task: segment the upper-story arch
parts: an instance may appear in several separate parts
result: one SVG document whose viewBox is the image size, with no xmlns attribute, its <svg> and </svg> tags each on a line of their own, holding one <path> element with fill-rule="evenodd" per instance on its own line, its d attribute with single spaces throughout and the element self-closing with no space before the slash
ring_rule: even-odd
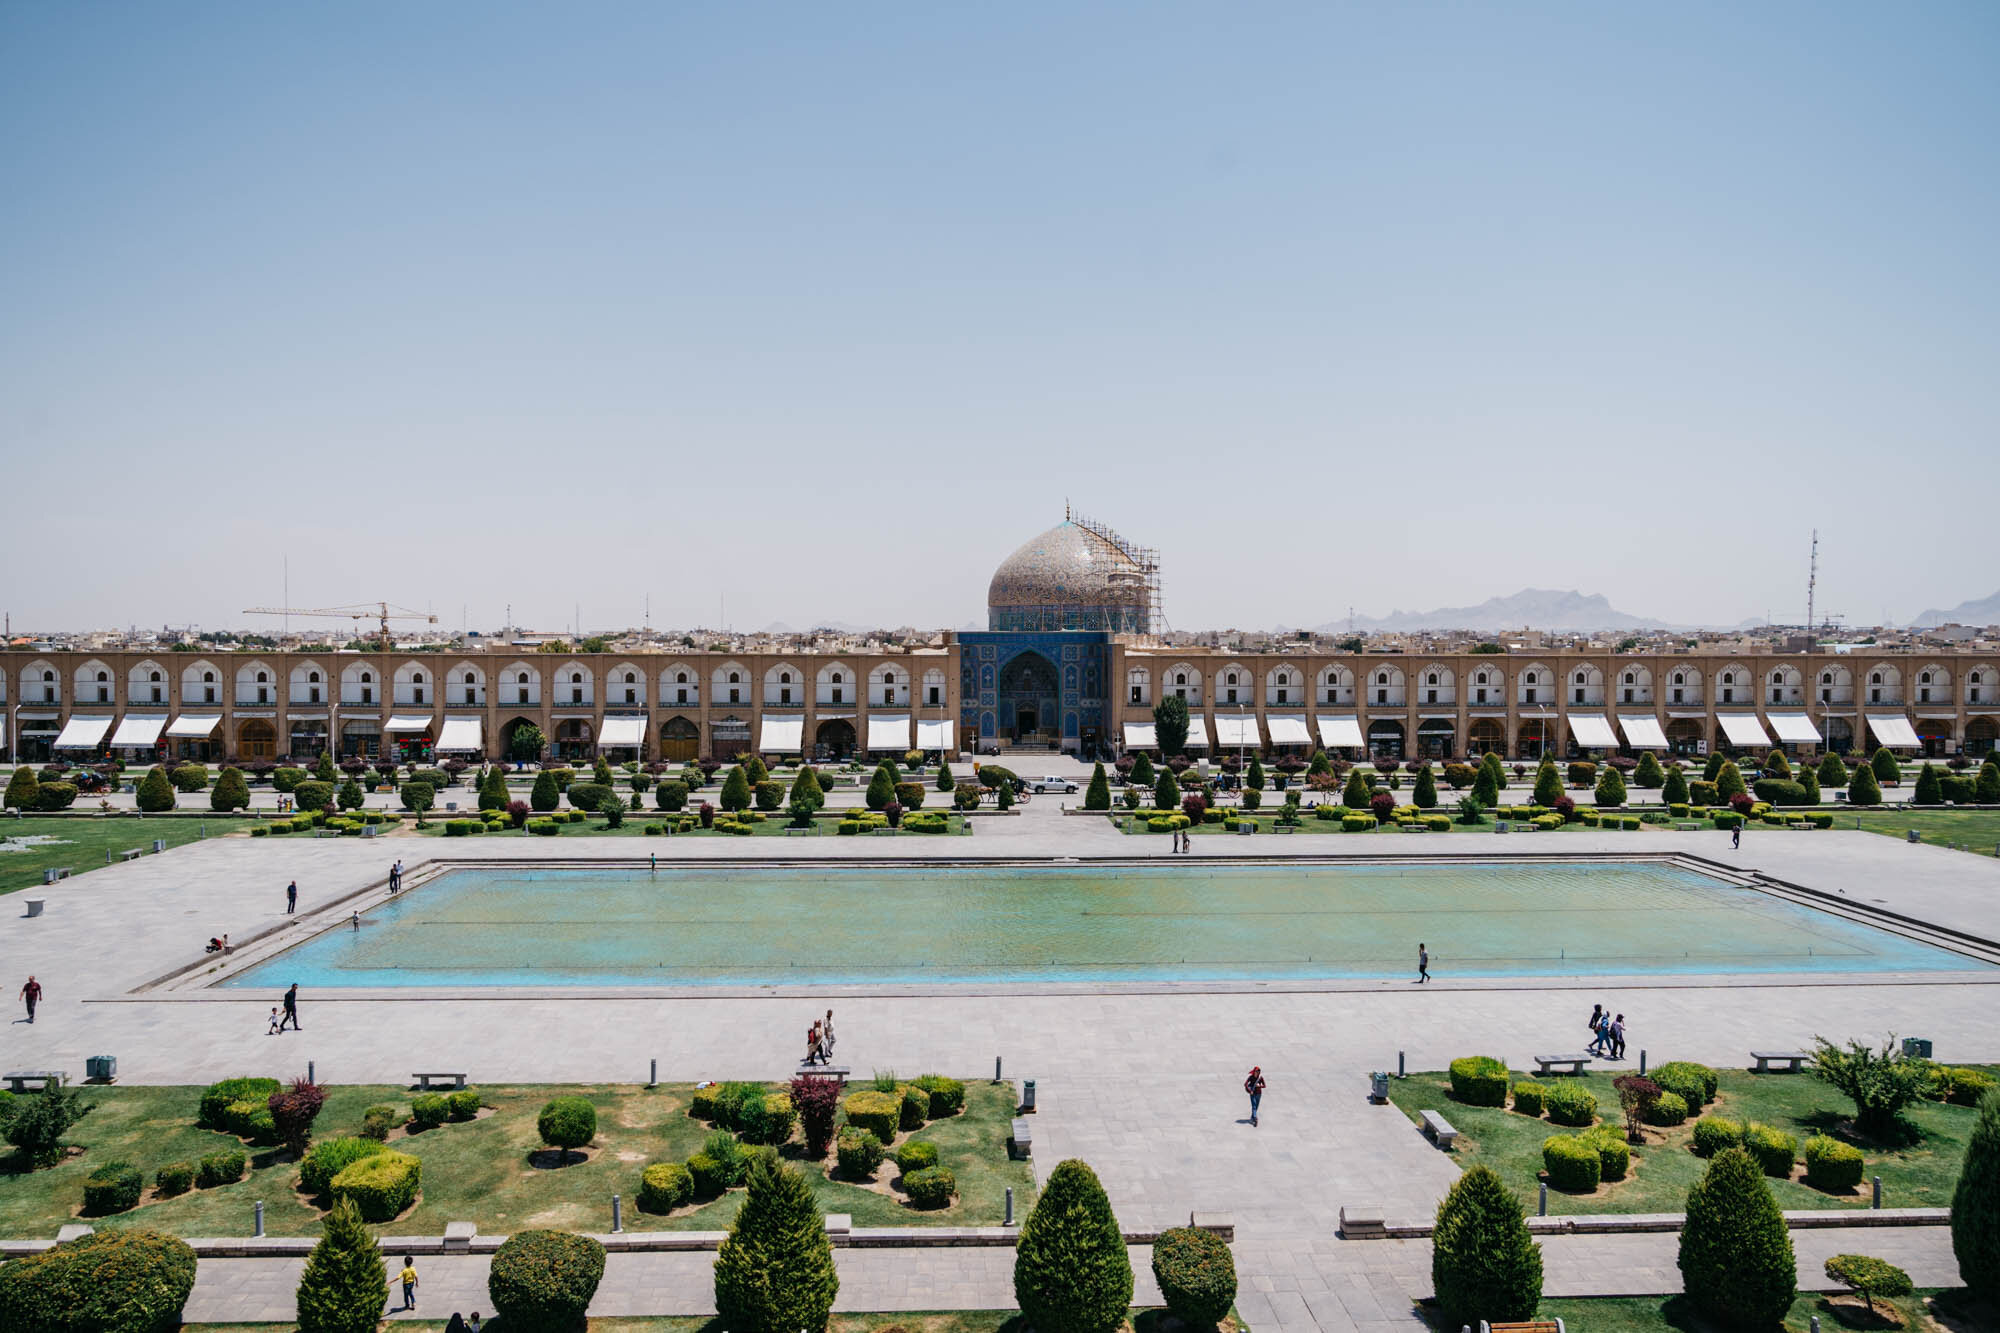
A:
<svg viewBox="0 0 2000 1333">
<path fill-rule="evenodd" d="M 540 705 L 542 679 L 539 667 L 525 660 L 517 660 L 501 670 L 499 685 L 500 691 L 499 702 L 506 707 L 535 706 Z"/>
<path fill-rule="evenodd" d="M 1566 696 L 1571 707 L 1601 707 L 1605 704 L 1604 676 L 1600 667 L 1593 663 L 1579 663 L 1569 667 L 1565 684 Z"/>
<path fill-rule="evenodd" d="M 1184 661 L 1175 664 L 1163 674 L 1161 696 L 1182 698 L 1192 709 L 1201 705 L 1203 677 L 1200 670 L 1190 663 Z"/>
<path fill-rule="evenodd" d="M 636 664 L 627 660 L 612 668 L 606 675 L 605 700 L 607 706 L 628 707 L 641 707 L 647 704 L 647 674 Z"/>
<path fill-rule="evenodd" d="M 277 703 L 277 673 L 271 665 L 261 660 L 253 660 L 238 667 L 235 676 L 235 703 L 237 707 L 271 707 Z"/>
<path fill-rule="evenodd" d="M 1867 668 L 1865 687 L 1865 700 L 1870 705 L 1899 705 L 1904 702 L 1902 670 L 1895 664 L 1888 662 L 1877 662 Z"/>
<path fill-rule="evenodd" d="M 1980 662 L 1972 665 L 1965 671 L 1963 692 L 1964 702 L 1969 705 L 1989 705 L 2000 701 L 2000 674 L 1992 662 Z"/>
<path fill-rule="evenodd" d="M 825 664 L 818 669 L 816 684 L 816 702 L 819 706 L 848 707 L 858 702 L 858 675 L 850 664 L 837 660 Z"/>
<path fill-rule="evenodd" d="M 748 704 L 749 700 L 749 673 L 741 663 L 731 660 L 719 665 L 712 670 L 711 701 L 715 706 Z"/>
<path fill-rule="evenodd" d="M 1833 663 L 1821 667 L 1817 673 L 1815 687 L 1816 697 L 1822 706 L 1852 705 L 1855 699 L 1853 674 L 1845 664 Z"/>
<path fill-rule="evenodd" d="M 288 701 L 293 707 L 327 706 L 331 697 L 327 669 L 319 662 L 311 658 L 293 665 L 289 672 Z"/>
<path fill-rule="evenodd" d="M 869 690 L 871 704 L 878 706 L 908 706 L 910 677 L 907 668 L 895 663 L 888 663 L 871 670 Z"/>
<path fill-rule="evenodd" d="M 115 682 L 108 664 L 93 657 L 77 667 L 74 674 L 75 682 L 73 701 L 77 704 L 116 704 Z"/>
<path fill-rule="evenodd" d="M 135 663 L 128 671 L 127 703 L 138 705 L 166 705 L 170 703 L 168 678 L 160 662 L 148 658 Z"/>
<path fill-rule="evenodd" d="M 1366 680 L 1367 697 L 1370 707 L 1401 707 L 1406 703 L 1404 671 L 1392 664 L 1378 664 L 1368 669 Z"/>
<path fill-rule="evenodd" d="M 409 660 L 395 668 L 393 679 L 394 704 L 418 707 L 428 707 L 436 703 L 438 696 L 434 665 L 425 662 Z"/>
<path fill-rule="evenodd" d="M 1653 676 L 1649 667 L 1642 663 L 1621 663 L 1616 672 L 1616 697 L 1621 705 L 1650 705 L 1653 701 Z"/>
<path fill-rule="evenodd" d="M 1131 666 L 1127 668 L 1126 701 L 1129 705 L 1148 705 L 1152 702 L 1151 671 L 1145 666 Z"/>
<path fill-rule="evenodd" d="M 1664 684 L 1665 692 L 1665 702 L 1670 706 L 1684 706 L 1701 705 L 1704 700 L 1704 678 L 1702 672 L 1691 663 L 1683 662 L 1672 667 L 1666 672 Z"/>
<path fill-rule="evenodd" d="M 768 668 L 764 676 L 763 701 L 766 706 L 789 707 L 804 705 L 806 696 L 805 676 L 798 666 L 788 661 L 781 661 Z"/>
<path fill-rule="evenodd" d="M 341 673 L 341 705 L 346 706 L 379 706 L 384 700 L 383 687 L 376 667 L 365 659 L 345 664 Z"/>
<path fill-rule="evenodd" d="M 1316 690 L 1318 703 L 1327 706 L 1352 706 L 1355 701 L 1355 682 L 1352 670 L 1342 664 L 1331 664 L 1322 669 L 1317 675 Z"/>
<path fill-rule="evenodd" d="M 61 702 L 63 692 L 60 679 L 52 663 L 44 659 L 38 659 L 20 670 L 20 698 L 22 703 L 38 703 L 55 704 Z"/>
<path fill-rule="evenodd" d="M 1214 671 L 1214 698 L 1218 707 L 1254 702 L 1254 678 L 1249 669 L 1240 662 L 1232 660 L 1225 663 Z"/>
<path fill-rule="evenodd" d="M 1766 671 L 1764 685 L 1764 698 L 1767 705 L 1799 705 L 1805 701 L 1805 675 L 1795 663 L 1773 663 Z"/>
<path fill-rule="evenodd" d="M 1306 691 L 1305 675 L 1297 665 L 1289 661 L 1280 661 L 1265 672 L 1265 704 L 1272 707 L 1287 707 L 1304 704 Z"/>
<path fill-rule="evenodd" d="M 921 688 L 920 701 L 923 706 L 944 706 L 946 699 L 947 680 L 945 671 L 937 667 L 930 667 L 925 670 L 921 679 Z"/>
<path fill-rule="evenodd" d="M 183 706 L 219 705 L 222 701 L 222 676 L 215 664 L 204 658 L 185 667 L 182 672 L 181 701 Z"/>
<path fill-rule="evenodd" d="M 1467 667 L 1467 703 L 1474 707 L 1496 707 L 1505 705 L 1505 681 L 1504 668 L 1497 663 L 1482 663 Z"/>
<path fill-rule="evenodd" d="M 698 668 L 686 662 L 673 662 L 663 669 L 660 675 L 659 701 L 664 705 L 674 707 L 694 707 L 699 705 L 701 698 L 701 686 Z"/>
<path fill-rule="evenodd" d="M 1551 705 L 1557 702 L 1557 677 L 1553 670 L 1544 663 L 1537 661 L 1523 666 L 1517 674 L 1517 703 L 1524 706 L 1539 707 Z"/>
<path fill-rule="evenodd" d="M 443 688 L 446 704 L 463 707 L 478 707 L 487 704 L 487 677 L 484 669 L 472 661 L 466 660 L 454 664 L 445 672 Z"/>
<path fill-rule="evenodd" d="M 596 681 L 593 667 L 579 660 L 571 659 L 557 668 L 554 674 L 554 705 L 558 707 L 591 707 L 596 702 Z"/>
<path fill-rule="evenodd" d="M 1943 663 L 1932 661 L 1919 668 L 1915 676 L 1912 701 L 1918 705 L 1951 703 L 1953 697 L 1951 672 Z"/>
<path fill-rule="evenodd" d="M 1452 706 L 1456 704 L 1456 674 L 1451 667 L 1441 662 L 1433 662 L 1424 665 L 1417 673 L 1415 689 L 1418 703 L 1428 706 Z"/>
<path fill-rule="evenodd" d="M 1745 663 L 1733 661 L 1724 664 L 1715 674 L 1715 703 L 1719 706 L 1736 706 L 1753 704 L 1755 700 L 1755 677 Z"/>
</svg>

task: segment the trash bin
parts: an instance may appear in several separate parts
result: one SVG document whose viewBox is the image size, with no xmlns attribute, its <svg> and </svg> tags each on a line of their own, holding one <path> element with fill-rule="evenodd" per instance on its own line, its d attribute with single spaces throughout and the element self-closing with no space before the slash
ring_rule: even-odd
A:
<svg viewBox="0 0 2000 1333">
<path fill-rule="evenodd" d="M 1911 1037 L 1902 1039 L 1901 1047 L 1903 1056 L 1907 1058 L 1919 1058 L 1927 1060 L 1932 1058 L 1933 1044 L 1931 1040 Z"/>
<path fill-rule="evenodd" d="M 153 839 L 153 852 L 156 854 L 164 853 L 166 849 L 166 839 Z"/>
<path fill-rule="evenodd" d="M 1921 834 L 1919 830 L 1915 829 L 1911 829 L 1907 831 L 1907 843 L 1916 844 L 1921 842 Z"/>
<path fill-rule="evenodd" d="M 1023 1114 L 1032 1113 L 1036 1110 L 1036 1080 L 1024 1080 L 1022 1086 L 1022 1096 L 1020 1109 Z"/>
<path fill-rule="evenodd" d="M 26 899 L 26 916 L 32 918 L 42 916 L 45 905 L 45 899 Z"/>
<path fill-rule="evenodd" d="M 1388 1089 L 1389 1075 L 1385 1072 L 1379 1072 L 1370 1073 L 1371 1086 L 1370 1101 L 1376 1104 L 1386 1103 L 1388 1099 Z"/>
<path fill-rule="evenodd" d="M 109 1082 L 116 1078 L 116 1058 L 108 1055 L 97 1055 L 86 1058 L 86 1075 L 88 1080 L 95 1082 Z"/>
<path fill-rule="evenodd" d="M 1254 834 L 1256 826 L 1254 822 L 1248 819 L 1244 819 L 1239 822 L 1237 831 L 1240 837 Z"/>
</svg>

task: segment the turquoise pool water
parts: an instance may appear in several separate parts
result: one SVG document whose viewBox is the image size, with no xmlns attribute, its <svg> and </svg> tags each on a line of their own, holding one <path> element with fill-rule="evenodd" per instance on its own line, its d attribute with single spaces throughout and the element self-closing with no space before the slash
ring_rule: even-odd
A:
<svg viewBox="0 0 2000 1333">
<path fill-rule="evenodd" d="M 1827 974 L 1981 968 L 1974 960 L 1669 865 L 1645 862 L 1573 864 L 1452 862 L 1402 865 L 968 866 L 603 869 L 468 868 L 450 871 L 365 915 L 362 929 L 335 928 L 223 984 L 268 988 L 296 981 L 311 987 L 708 986 L 1361 978 L 1413 974 L 1418 941 L 1429 944 L 1434 976 L 1489 977 L 1749 972 Z"/>
</svg>

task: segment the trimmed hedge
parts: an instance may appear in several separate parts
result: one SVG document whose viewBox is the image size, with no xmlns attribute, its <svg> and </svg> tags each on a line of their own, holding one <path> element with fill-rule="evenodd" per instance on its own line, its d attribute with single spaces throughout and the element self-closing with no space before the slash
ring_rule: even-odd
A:
<svg viewBox="0 0 2000 1333">
<path fill-rule="evenodd" d="M 1692 1148 L 1696 1155 L 1705 1158 L 1730 1148 L 1742 1146 L 1746 1126 L 1741 1121 L 1718 1115 L 1705 1115 L 1694 1122 L 1692 1137 Z"/>
<path fill-rule="evenodd" d="M 195 1168 L 191 1162 L 181 1161 L 164 1165 L 156 1172 L 155 1187 L 159 1197 L 174 1197 L 185 1193 L 194 1186 Z"/>
<path fill-rule="evenodd" d="M 196 1269 L 195 1251 L 181 1239 L 142 1229 L 117 1229 L 99 1232 L 0 1265 L 0 1327 L 25 1333 L 169 1333 L 180 1326 L 182 1310 L 192 1290 Z"/>
<path fill-rule="evenodd" d="M 880 1139 L 870 1131 L 850 1125 L 839 1132 L 835 1144 L 838 1169 L 840 1174 L 850 1179 L 863 1180 L 871 1178 L 883 1159 L 885 1149 Z"/>
<path fill-rule="evenodd" d="M 1552 1123 L 1581 1128 L 1593 1124 L 1596 1118 L 1597 1106 L 1595 1095 L 1571 1083 L 1554 1083 L 1549 1086 L 1545 1097 L 1548 1117 Z"/>
<path fill-rule="evenodd" d="M 1574 1193 L 1586 1193 L 1595 1190 L 1601 1177 L 1601 1156 L 1595 1144 L 1578 1135 L 1554 1135 L 1545 1140 L 1543 1146 L 1543 1160 L 1550 1184 L 1561 1190 Z"/>
<path fill-rule="evenodd" d="M 947 1206 L 956 1192 L 955 1176 L 949 1167 L 934 1165 L 901 1175 L 901 1183 L 911 1203 L 916 1207 L 929 1209 Z"/>
<path fill-rule="evenodd" d="M 1645 1115 L 1646 1123 L 1660 1127 L 1672 1127 L 1684 1124 L 1688 1116 L 1688 1105 L 1685 1099 L 1677 1093 L 1662 1091 L 1647 1109 Z"/>
<path fill-rule="evenodd" d="M 353 1202 L 364 1220 L 377 1223 L 390 1221 L 405 1210 L 414 1200 L 421 1184 L 421 1161 L 412 1155 L 385 1149 L 378 1153 L 364 1156 L 340 1171 L 331 1179 L 331 1193 L 336 1202 L 344 1198 Z"/>
<path fill-rule="evenodd" d="M 704 1151 L 691 1156 L 686 1164 L 696 1196 L 706 1198 L 718 1196 L 724 1192 L 733 1184 L 736 1172 L 734 1164 L 721 1161 Z"/>
<path fill-rule="evenodd" d="M 895 1159 L 900 1170 L 906 1174 L 938 1165 L 938 1154 L 935 1144 L 925 1140 L 912 1140 L 905 1143 L 896 1154 Z"/>
<path fill-rule="evenodd" d="M 1805 1179 L 1809 1185 L 1825 1192 L 1846 1193 L 1860 1185 L 1865 1171 L 1865 1158 L 1860 1149 L 1825 1135 L 1815 1135 L 1808 1138 L 1803 1145 L 1803 1154 L 1806 1166 Z"/>
<path fill-rule="evenodd" d="M 1153 1246 L 1152 1266 L 1155 1278 L 1170 1313 L 1193 1328 L 1205 1328 L 1219 1323 L 1230 1311 L 1239 1286 L 1229 1246 L 1213 1233 L 1191 1227 L 1173 1227 L 1161 1233 Z"/>
<path fill-rule="evenodd" d="M 321 1140 L 312 1144 L 300 1164 L 300 1187 L 303 1192 L 314 1197 L 325 1196 L 330 1190 L 334 1177 L 361 1159 L 388 1151 L 383 1143 L 371 1137 L 342 1137 Z"/>
<path fill-rule="evenodd" d="M 411 1121 L 420 1129 L 431 1129 L 443 1124 L 449 1113 L 449 1103 L 443 1094 L 419 1094 L 412 1099 Z"/>
<path fill-rule="evenodd" d="M 659 1214 L 667 1213 L 692 1201 L 695 1191 L 693 1178 L 687 1167 L 679 1163 L 663 1162 L 650 1165 L 643 1171 L 637 1198 L 638 1206 L 642 1211 Z"/>
<path fill-rule="evenodd" d="M 196 1180 L 198 1187 L 205 1189 L 237 1182 L 243 1178 L 247 1165 L 247 1155 L 240 1149 L 230 1149 L 204 1155 L 199 1159 Z"/>
<path fill-rule="evenodd" d="M 606 1255 L 602 1244 L 591 1237 L 544 1230 L 516 1232 L 495 1251 L 488 1278 L 488 1293 L 501 1320 L 512 1333 L 566 1333 L 583 1327 L 587 1308 L 603 1276 Z"/>
<path fill-rule="evenodd" d="M 791 1138 L 799 1118 L 788 1093 L 771 1092 L 748 1098 L 742 1103 L 738 1115 L 738 1125 L 747 1140 L 754 1144 L 777 1146 L 785 1143 Z"/>
<path fill-rule="evenodd" d="M 843 1107 L 850 1125 L 869 1132 L 884 1144 L 894 1141 L 901 1124 L 903 1099 L 895 1094 L 865 1090 L 849 1094 L 844 1100 Z"/>
<path fill-rule="evenodd" d="M 1600 1161 L 1600 1179 L 1605 1182 L 1613 1182 L 1625 1179 L 1630 1167 L 1630 1149 L 1623 1136 L 1623 1132 L 1608 1125 L 1599 1125 L 1582 1137 L 1597 1149 Z"/>
<path fill-rule="evenodd" d="M 104 1215 L 126 1211 L 137 1205 L 144 1188 L 143 1177 L 139 1170 L 124 1161 L 112 1161 L 98 1166 L 85 1180 L 83 1190 L 84 1210 L 87 1214 Z"/>
<path fill-rule="evenodd" d="M 1449 1075 L 1454 1098 L 1468 1105 L 1497 1107 L 1505 1105 L 1509 1085 L 1507 1068 L 1504 1062 L 1489 1056 L 1469 1056 L 1455 1059 L 1450 1064 Z"/>
<path fill-rule="evenodd" d="M 1658 1066 L 1650 1075 L 1653 1081 L 1664 1090 L 1680 1095 L 1689 1109 L 1694 1110 L 1714 1101 L 1718 1085 L 1717 1071 L 1705 1065 L 1684 1061 L 1671 1061 Z"/>
<path fill-rule="evenodd" d="M 929 1093 L 913 1085 L 903 1085 L 898 1090 L 901 1100 L 899 1111 L 899 1126 L 901 1130 L 910 1131 L 921 1129 L 930 1117 Z"/>
<path fill-rule="evenodd" d="M 932 1119 L 946 1118 L 958 1114 L 963 1108 L 965 1096 L 965 1084 L 961 1081 L 930 1073 L 912 1081 L 912 1086 L 923 1089 L 929 1094 L 929 1114 Z"/>
<path fill-rule="evenodd" d="M 1794 1135 L 1753 1121 L 1745 1131 L 1744 1146 L 1751 1154 L 1764 1174 L 1776 1178 L 1789 1178 L 1795 1165 L 1798 1142 Z"/>
<path fill-rule="evenodd" d="M 481 1104 L 479 1091 L 474 1088 L 465 1088 L 445 1095 L 450 1118 L 455 1121 L 463 1121 L 475 1118 Z"/>
<path fill-rule="evenodd" d="M 274 1078 L 240 1077 L 215 1082 L 204 1089 L 199 1102 L 198 1122 L 203 1128 L 225 1131 L 229 1128 L 225 1113 L 232 1102 L 247 1101 L 266 1103 L 270 1095 L 280 1090 L 280 1081 Z"/>
<path fill-rule="evenodd" d="M 1546 1086 L 1538 1082 L 1525 1081 L 1512 1086 L 1513 1109 L 1522 1114 L 1538 1118 L 1544 1113 L 1546 1102 Z"/>
</svg>

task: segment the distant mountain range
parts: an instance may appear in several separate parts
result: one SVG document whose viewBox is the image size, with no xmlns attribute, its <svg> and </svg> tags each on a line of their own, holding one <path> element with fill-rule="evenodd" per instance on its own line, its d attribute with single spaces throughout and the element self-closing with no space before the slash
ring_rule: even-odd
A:
<svg viewBox="0 0 2000 1333">
<path fill-rule="evenodd" d="M 1567 590 L 1526 589 L 1509 596 L 1492 598 L 1475 606 L 1441 608 L 1428 611 L 1394 611 L 1383 617 L 1355 616 L 1351 623 L 1354 631 L 1496 631 L 1526 628 L 1573 632 L 1605 630 L 1671 630 L 1696 628 L 1632 615 L 1616 610 L 1603 595 Z M 1313 627 L 1317 633 L 1337 634 L 1348 632 L 1349 622 L 1342 619 Z M 1749 628 L 1764 623 L 1760 618 L 1721 628 Z"/>
<path fill-rule="evenodd" d="M 1964 602 L 1948 610 L 1927 610 L 1911 622 L 1912 628 L 1927 628 L 1952 623 L 1981 627 L 2000 623 L 2000 591 L 1985 598 Z"/>
</svg>

